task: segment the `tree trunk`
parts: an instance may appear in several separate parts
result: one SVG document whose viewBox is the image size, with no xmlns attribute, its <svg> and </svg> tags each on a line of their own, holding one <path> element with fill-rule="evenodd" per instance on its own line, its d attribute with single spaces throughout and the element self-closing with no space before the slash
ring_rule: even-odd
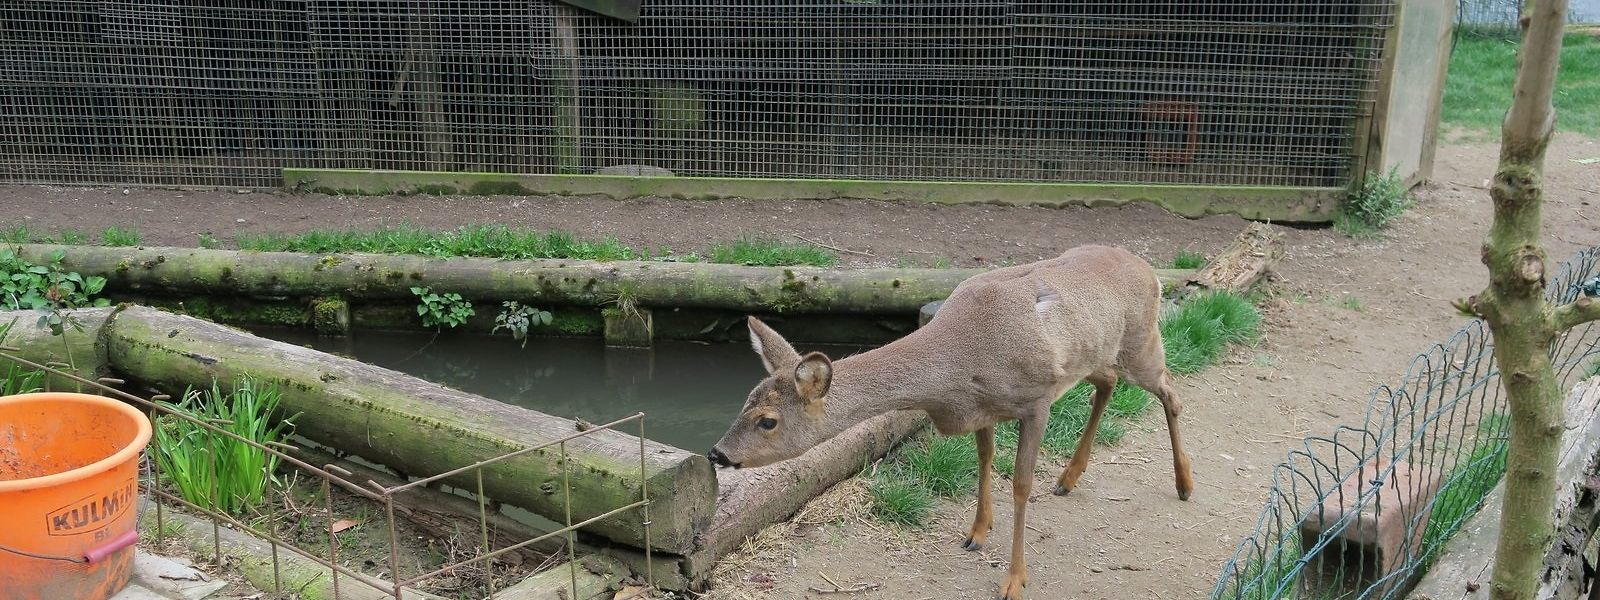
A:
<svg viewBox="0 0 1600 600">
<path fill-rule="evenodd" d="M 462 392 L 374 366 L 263 338 L 193 318 L 135 306 L 118 313 L 99 336 L 112 367 L 132 378 L 160 387 L 175 397 L 187 386 L 203 386 L 215 379 L 225 383 L 245 374 L 280 384 L 282 412 L 301 415 L 294 421 L 296 434 L 415 476 L 428 477 L 579 432 L 577 423 Z M 655 549 L 685 555 L 694 549 L 696 534 L 706 526 L 715 508 L 716 480 L 709 462 L 699 454 L 648 441 L 642 445 L 651 503 L 649 541 Z M 566 442 L 573 522 L 602 514 L 640 499 L 641 441 L 623 431 L 602 431 Z M 487 496 L 559 522 L 564 520 L 563 468 L 555 446 L 483 467 L 483 485 Z M 638 511 L 627 511 L 590 525 L 585 530 L 634 547 L 644 547 L 646 539 Z M 445 481 L 461 489 L 476 490 L 476 480 L 471 471 Z"/>
<path fill-rule="evenodd" d="M 456 292 L 471 300 L 515 300 L 538 306 L 568 305 L 599 306 L 622 295 L 632 295 L 639 306 L 725 309 L 762 313 L 916 313 L 925 303 L 946 298 L 958 283 L 986 269 L 830 269 L 806 267 L 763 267 L 721 264 L 629 261 L 603 262 L 559 259 L 511 260 L 480 258 L 437 258 L 404 255 L 279 253 L 156 247 L 138 248 L 84 246 L 21 245 L 18 253 L 24 260 L 41 261 L 57 250 L 64 252 L 63 268 L 108 279 L 109 289 L 156 294 L 206 294 L 219 296 L 292 297 L 340 296 L 354 300 L 413 299 L 412 286 L 428 286 L 437 292 Z M 1180 284 L 1194 272 L 1190 270 L 1157 270 L 1165 284 Z"/>
<path fill-rule="evenodd" d="M 1542 0 L 1531 4 L 1522 22 L 1524 33 L 1512 103 L 1503 123 L 1500 163 L 1490 191 L 1494 202 L 1494 221 L 1481 255 L 1490 272 L 1490 284 L 1482 293 L 1457 303 L 1458 308 L 1484 318 L 1494 335 L 1496 361 L 1511 411 L 1511 429 L 1501 526 L 1490 592 L 1494 600 L 1534 600 L 1538 575 L 1553 538 L 1552 511 L 1556 492 L 1554 479 L 1563 429 L 1561 396 L 1547 350 L 1559 332 L 1600 311 L 1589 299 L 1552 311 L 1545 303 L 1545 254 L 1540 244 L 1543 157 L 1553 130 L 1554 114 L 1551 102 L 1565 22 L 1566 0 Z"/>
</svg>

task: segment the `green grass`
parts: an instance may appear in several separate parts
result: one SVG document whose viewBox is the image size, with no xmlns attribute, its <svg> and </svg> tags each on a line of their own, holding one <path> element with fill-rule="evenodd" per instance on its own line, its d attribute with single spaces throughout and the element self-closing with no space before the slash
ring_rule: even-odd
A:
<svg viewBox="0 0 1600 600">
<path fill-rule="evenodd" d="M 184 499 L 201 507 L 238 514 L 261 505 L 270 486 L 276 484 L 278 457 L 232 438 L 217 434 L 190 420 L 170 415 L 160 415 L 155 426 L 155 453 L 164 477 L 175 487 Z M 187 390 L 179 403 L 161 403 L 172 411 L 209 423 L 259 444 L 282 443 L 287 436 L 293 417 L 275 422 L 269 418 L 277 409 L 281 397 L 276 383 L 260 383 L 248 378 L 240 378 L 230 392 L 223 392 L 215 382 L 208 391 Z"/>
<path fill-rule="evenodd" d="M 928 509 L 907 510 L 919 506 L 931 507 L 934 499 L 969 495 L 976 485 L 976 443 L 971 435 L 949 437 L 926 435 L 902 445 L 873 477 L 873 510 L 883 522 L 919 526 Z M 1166 348 L 1169 369 L 1176 373 L 1193 373 L 1216 362 L 1225 354 L 1229 345 L 1252 343 L 1259 337 L 1259 314 L 1250 303 L 1232 294 L 1210 293 L 1195 296 L 1163 317 L 1160 326 Z M 1071 456 L 1090 416 L 1093 385 L 1081 382 L 1051 406 L 1051 415 L 1040 447 L 1044 456 L 1059 459 Z M 1133 420 L 1143 414 L 1156 400 L 1145 390 L 1119 382 L 1095 436 L 1096 444 L 1116 444 L 1126 435 Z M 1009 477 L 1014 476 L 1017 429 L 1014 421 L 996 426 L 997 450 L 994 465 L 997 472 Z"/>
<path fill-rule="evenodd" d="M 596 241 L 584 240 L 563 232 L 543 232 L 512 228 L 502 225 L 469 225 L 446 231 L 433 231 L 404 224 L 371 230 L 316 230 L 294 235 L 243 235 L 236 240 L 241 250 L 317 253 L 352 252 L 419 255 L 437 257 L 476 257 L 514 259 L 559 258 L 607 261 L 633 259 L 637 254 L 633 249 L 609 237 Z"/>
<path fill-rule="evenodd" d="M 5 396 L 43 391 L 45 372 L 37 370 L 27 369 L 8 361 L 5 370 L 0 372 L 0 396 Z M 3 345 L 11 330 L 19 320 L 15 319 L 9 322 L 0 323 L 0 345 Z"/>
<path fill-rule="evenodd" d="M 115 247 L 125 247 L 138 246 L 141 241 L 141 235 L 138 230 L 131 228 L 108 227 L 101 233 L 101 241 L 103 245 Z"/>
<path fill-rule="evenodd" d="M 1206 264 L 1206 257 L 1202 254 L 1186 250 L 1182 250 L 1177 253 L 1172 262 L 1172 268 L 1177 269 L 1198 269 L 1202 267 Z"/>
<path fill-rule="evenodd" d="M 1441 118 L 1444 122 L 1483 132 L 1498 131 L 1510 101 L 1515 75 L 1515 58 L 1518 42 L 1503 36 L 1462 34 L 1457 36 L 1451 56 L 1443 101 Z M 1565 36 L 1554 98 L 1558 129 L 1593 136 L 1600 133 L 1600 89 L 1600 40 L 1593 36 L 1573 33 Z"/>
<path fill-rule="evenodd" d="M 1448 539 L 1478 510 L 1482 501 L 1499 482 L 1505 471 L 1508 449 L 1509 417 L 1498 413 L 1487 416 L 1478 426 L 1473 449 L 1466 457 L 1460 459 L 1446 478 L 1434 499 L 1430 516 L 1423 534 L 1422 548 L 1424 564 L 1430 564 Z"/>
<path fill-rule="evenodd" d="M 1269 600 L 1279 598 L 1296 598 L 1300 596 L 1295 588 L 1299 573 L 1293 571 L 1297 562 L 1304 556 L 1298 534 L 1293 532 L 1287 532 L 1279 535 L 1277 540 L 1258 557 L 1251 560 L 1240 568 L 1221 597 L 1240 600 Z M 1277 593 L 1280 589 L 1284 590 L 1284 594 Z"/>
<path fill-rule="evenodd" d="M 801 265 L 827 267 L 835 265 L 839 258 L 831 251 L 807 245 L 792 244 L 755 238 L 747 238 L 732 242 L 713 245 L 706 254 L 710 262 L 759 266 L 780 266 Z"/>
</svg>

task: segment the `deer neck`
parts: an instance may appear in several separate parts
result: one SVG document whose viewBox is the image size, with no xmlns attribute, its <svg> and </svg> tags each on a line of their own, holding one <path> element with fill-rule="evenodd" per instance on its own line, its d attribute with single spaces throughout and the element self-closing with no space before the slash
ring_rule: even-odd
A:
<svg viewBox="0 0 1600 600">
<path fill-rule="evenodd" d="M 911 409 L 926 409 L 955 392 L 944 376 L 952 372 L 940 363 L 948 356 L 939 353 L 913 335 L 876 349 L 837 361 L 834 365 L 833 380 L 828 393 L 827 415 L 831 433 L 836 434 L 870 418 L 896 410 Z"/>
</svg>

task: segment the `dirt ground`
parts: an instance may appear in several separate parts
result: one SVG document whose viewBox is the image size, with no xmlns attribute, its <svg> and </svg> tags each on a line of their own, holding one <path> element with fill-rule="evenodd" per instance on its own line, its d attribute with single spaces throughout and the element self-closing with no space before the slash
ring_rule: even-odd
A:
<svg viewBox="0 0 1600 600">
<path fill-rule="evenodd" d="M 1490 200 L 1481 186 L 1497 162 L 1495 143 L 1442 141 L 1433 178 L 1417 190 L 1416 204 L 1380 239 L 1356 242 L 1331 229 L 1284 229 L 1289 250 L 1278 270 L 1280 296 L 1265 307 L 1265 342 L 1237 352 L 1224 364 L 1178 382 L 1186 408 L 1182 422 L 1199 487 L 1190 503 L 1175 497 L 1164 426 L 1153 412 L 1117 447 L 1101 447 L 1079 488 L 1067 499 L 1046 495 L 1029 507 L 1029 599 L 1197 598 L 1209 593 L 1223 562 L 1258 517 L 1271 469 L 1303 435 L 1328 432 L 1338 423 L 1358 423 L 1370 389 L 1401 376 L 1407 360 L 1464 323 L 1446 301 L 1481 290 L 1487 279 L 1477 251 L 1490 220 Z M 98 231 L 108 226 L 136 226 L 147 244 L 194 244 L 198 233 L 211 233 L 225 243 L 238 233 L 282 232 L 333 226 L 365 227 L 404 220 L 431 227 L 493 222 L 616 237 L 625 243 L 693 252 L 713 242 L 748 234 L 790 239 L 795 235 L 872 255 L 845 255 L 847 265 L 911 263 L 992 264 L 1036 260 L 1080 243 L 1115 243 L 1162 263 L 1184 248 L 1209 253 L 1223 246 L 1245 223 L 1227 215 L 1189 221 L 1145 204 L 1111 209 L 934 206 L 860 201 L 759 202 L 486 197 L 345 198 L 283 195 L 243 190 L 208 191 L 0 186 L 0 226 L 24 224 L 37 231 Z M 960 551 L 972 500 L 940 505 L 935 521 L 924 530 L 894 532 L 863 526 L 808 528 L 775 557 L 729 577 L 713 594 L 725 598 L 826 598 L 807 589 L 828 586 L 822 573 L 846 587 L 863 582 L 881 583 L 881 589 L 857 597 L 879 599 L 990 598 L 1006 567 L 1004 553 Z M 1554 139 L 1547 157 L 1546 247 L 1554 263 L 1599 240 L 1600 165 L 1574 161 L 1600 156 L 1598 141 L 1562 134 Z M 1003 478 L 997 488 L 997 527 L 989 548 L 1009 548 L 1010 489 Z M 1042 475 L 1034 489 L 1046 491 L 1054 475 Z"/>
</svg>

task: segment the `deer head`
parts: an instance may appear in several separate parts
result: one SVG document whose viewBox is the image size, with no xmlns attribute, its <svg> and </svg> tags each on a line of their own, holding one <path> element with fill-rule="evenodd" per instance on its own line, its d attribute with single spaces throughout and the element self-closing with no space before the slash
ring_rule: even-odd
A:
<svg viewBox="0 0 1600 600">
<path fill-rule="evenodd" d="M 749 317 L 748 324 L 753 348 L 760 357 L 769 375 L 750 392 L 741 412 L 722 438 L 706 455 L 714 464 L 738 468 L 763 466 L 798 456 L 837 433 L 839 428 L 826 419 L 824 408 L 832 380 L 833 366 L 829 358 L 820 352 L 812 352 L 802 356 L 775 331 L 754 317 Z"/>
</svg>

